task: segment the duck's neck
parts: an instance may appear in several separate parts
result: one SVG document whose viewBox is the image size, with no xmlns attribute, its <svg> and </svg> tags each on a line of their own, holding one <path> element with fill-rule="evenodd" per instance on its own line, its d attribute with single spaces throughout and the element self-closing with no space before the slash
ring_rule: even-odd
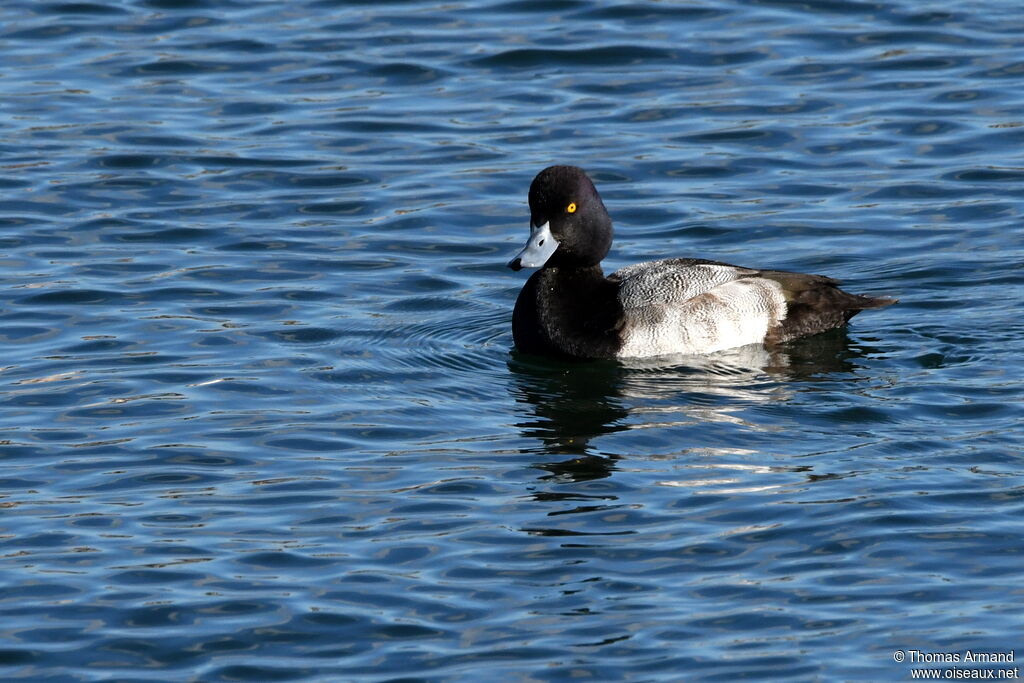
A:
<svg viewBox="0 0 1024 683">
<path fill-rule="evenodd" d="M 595 358 L 613 358 L 621 344 L 616 326 L 621 318 L 621 306 L 617 298 L 618 284 L 606 279 L 600 265 L 585 267 L 553 267 L 543 268 L 532 276 L 528 285 L 533 285 L 530 297 L 534 306 L 537 328 L 541 332 L 539 341 L 548 348 L 544 351 L 576 357 Z"/>
</svg>

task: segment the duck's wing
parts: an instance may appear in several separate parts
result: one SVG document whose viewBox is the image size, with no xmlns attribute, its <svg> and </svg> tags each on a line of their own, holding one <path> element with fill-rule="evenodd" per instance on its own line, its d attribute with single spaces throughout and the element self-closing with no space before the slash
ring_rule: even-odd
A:
<svg viewBox="0 0 1024 683">
<path fill-rule="evenodd" d="M 719 262 L 691 259 L 669 259 L 630 266 L 612 274 L 609 279 L 618 283 L 618 300 L 622 308 L 621 346 L 620 355 L 624 357 L 640 357 L 673 354 L 700 354 L 763 342 L 769 332 L 786 317 L 786 304 L 781 285 L 773 280 L 757 276 L 759 271 Z"/>
<path fill-rule="evenodd" d="M 681 304 L 720 285 L 743 278 L 756 275 L 758 271 L 721 262 L 701 259 L 684 259 L 680 258 L 645 262 L 622 268 L 609 276 L 609 280 L 619 283 L 619 299 L 625 309 L 664 304 Z"/>
<path fill-rule="evenodd" d="M 623 310 L 623 355 L 631 356 L 676 353 L 704 353 L 753 343 L 782 342 L 825 331 L 844 324 L 861 310 L 895 304 L 895 299 L 850 294 L 838 288 L 839 281 L 825 276 L 781 271 L 751 269 L 720 262 L 695 259 L 668 259 L 629 266 L 614 273 L 608 279 L 618 283 L 618 298 Z"/>
</svg>

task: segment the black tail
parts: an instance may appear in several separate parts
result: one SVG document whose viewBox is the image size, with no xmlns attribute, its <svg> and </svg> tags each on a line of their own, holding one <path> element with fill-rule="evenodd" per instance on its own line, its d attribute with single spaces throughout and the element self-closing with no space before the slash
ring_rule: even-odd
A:
<svg viewBox="0 0 1024 683">
<path fill-rule="evenodd" d="M 846 324 L 851 318 L 862 310 L 880 308 L 897 303 L 897 299 L 886 297 L 875 297 L 848 293 L 838 288 L 838 281 L 828 277 L 778 271 L 760 271 L 758 276 L 774 280 L 782 286 L 787 303 L 787 316 L 768 336 L 769 341 L 782 342 L 823 332 Z"/>
<path fill-rule="evenodd" d="M 873 297 L 865 295 L 858 295 L 848 294 L 849 297 L 855 298 L 858 302 L 854 309 L 854 314 L 861 310 L 881 308 L 898 303 L 898 299 L 891 297 L 884 296 L 880 297 Z"/>
</svg>

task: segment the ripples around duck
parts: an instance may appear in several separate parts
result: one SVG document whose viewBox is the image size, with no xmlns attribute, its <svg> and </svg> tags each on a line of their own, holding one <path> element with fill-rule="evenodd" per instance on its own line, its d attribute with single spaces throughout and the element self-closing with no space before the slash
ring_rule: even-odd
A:
<svg viewBox="0 0 1024 683">
<path fill-rule="evenodd" d="M 1019 643 L 1021 398 L 1022 112 L 1021 7 L 1006 0 L 946 8 L 896 0 L 775 0 L 702 4 L 499 1 L 470 4 L 146 0 L 115 2 L 15 2 L 4 4 L 0 118 L 0 569 L 0 663 L 11 678 L 34 680 L 463 680 L 486 673 L 499 680 L 908 679 L 910 665 L 893 662 L 894 650 L 1008 652 Z M 690 256 L 834 275 L 855 291 L 897 295 L 901 305 L 860 317 L 851 328 L 772 350 L 744 349 L 700 359 L 565 364 L 512 351 L 508 317 L 523 278 L 502 267 L 527 232 L 526 187 L 540 167 L 575 162 L 592 172 L 619 230 L 609 268 L 665 256 Z"/>
</svg>

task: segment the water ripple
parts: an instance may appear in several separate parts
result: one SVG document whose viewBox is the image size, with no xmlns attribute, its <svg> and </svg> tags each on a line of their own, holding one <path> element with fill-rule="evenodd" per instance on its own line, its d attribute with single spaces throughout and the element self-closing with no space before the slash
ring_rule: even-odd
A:
<svg viewBox="0 0 1024 683">
<path fill-rule="evenodd" d="M 1005 590 L 1021 578 L 1016 540 L 1024 493 L 1017 466 L 1022 418 L 1019 302 L 1022 215 L 1020 7 L 1003 0 L 945 9 L 884 0 L 771 0 L 725 5 L 508 0 L 470 4 L 301 2 L 278 4 L 168 0 L 117 3 L 12 1 L 5 6 L 0 153 L 0 341 L 0 494 L 1 664 L 22 679 L 300 680 L 495 679 L 696 680 L 894 680 L 910 674 L 891 659 L 894 649 L 1010 651 L 1019 640 L 1019 611 Z M 769 350 L 755 347 L 702 357 L 571 364 L 515 353 L 508 322 L 523 277 L 502 267 L 527 234 L 526 188 L 538 169 L 555 162 L 582 164 L 594 176 L 618 230 L 608 269 L 650 258 L 693 256 L 839 276 L 850 290 L 896 295 L 901 305 L 856 317 L 849 329 Z"/>
</svg>

